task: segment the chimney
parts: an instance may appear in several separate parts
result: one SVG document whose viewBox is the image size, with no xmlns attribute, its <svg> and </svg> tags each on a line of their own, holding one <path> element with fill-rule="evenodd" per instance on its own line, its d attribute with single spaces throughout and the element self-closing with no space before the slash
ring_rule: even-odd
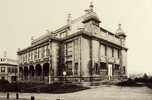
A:
<svg viewBox="0 0 152 100">
<path fill-rule="evenodd" d="M 31 35 L 31 41 L 35 40 L 34 39 L 33 35 L 32 37 Z"/>
<path fill-rule="evenodd" d="M 7 55 L 7 52 L 5 50 L 4 52 L 4 57 L 8 56 Z"/>
<path fill-rule="evenodd" d="M 18 51 L 20 51 L 20 48 L 18 48 Z"/>
<path fill-rule="evenodd" d="M 93 7 L 94 7 L 92 2 L 91 1 L 89 8 L 90 6 L 90 12 L 93 12 Z"/>
</svg>

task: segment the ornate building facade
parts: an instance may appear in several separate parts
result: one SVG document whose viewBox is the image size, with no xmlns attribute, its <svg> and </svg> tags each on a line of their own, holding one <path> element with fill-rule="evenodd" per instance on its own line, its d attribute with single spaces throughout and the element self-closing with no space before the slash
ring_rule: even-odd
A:
<svg viewBox="0 0 152 100">
<path fill-rule="evenodd" d="M 90 8 L 91 9 L 85 10 L 85 15 L 84 15 L 74 20 L 71 20 L 71 16 L 69 13 L 67 21 L 67 25 L 64 26 L 52 32 L 50 32 L 36 39 L 32 39 L 31 46 L 28 47 L 17 52 L 19 60 L 19 76 L 21 80 L 25 80 L 49 82 L 60 80 L 63 75 L 63 71 L 65 71 L 67 79 L 77 81 L 81 80 L 88 81 L 91 79 L 95 80 L 100 79 L 100 80 L 107 79 L 111 80 L 115 79 L 119 79 L 127 76 L 127 50 L 125 43 L 126 36 L 121 28 L 121 24 L 119 24 L 119 28 L 116 31 L 116 33 L 113 33 L 99 26 L 101 22 L 97 15 L 93 10 L 93 6 L 91 3 Z"/>
</svg>

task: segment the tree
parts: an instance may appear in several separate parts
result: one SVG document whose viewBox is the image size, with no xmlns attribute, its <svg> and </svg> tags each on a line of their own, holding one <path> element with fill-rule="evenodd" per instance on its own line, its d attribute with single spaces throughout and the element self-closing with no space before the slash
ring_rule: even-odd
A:
<svg viewBox="0 0 152 100">
<path fill-rule="evenodd" d="M 148 77 L 146 73 L 145 73 L 143 77 L 145 78 L 143 79 L 148 79 Z"/>
</svg>

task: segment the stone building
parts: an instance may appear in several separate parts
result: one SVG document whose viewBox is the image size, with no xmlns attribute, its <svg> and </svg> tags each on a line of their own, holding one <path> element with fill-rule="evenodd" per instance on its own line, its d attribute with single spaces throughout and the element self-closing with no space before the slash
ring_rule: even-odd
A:
<svg viewBox="0 0 152 100">
<path fill-rule="evenodd" d="M 0 79 L 4 79 L 10 81 L 8 82 L 12 82 L 16 80 L 18 70 L 17 61 L 6 57 L 2 57 L 4 58 L 0 58 Z"/>
<path fill-rule="evenodd" d="M 116 31 L 116 33 L 113 33 L 99 26 L 101 22 L 97 15 L 93 10 L 93 6 L 94 5 L 90 4 L 90 9 L 85 10 L 85 14 L 82 16 L 74 20 L 71 20 L 71 16 L 72 15 L 68 14 L 67 23 L 66 25 L 54 31 L 48 33 L 36 39 L 32 39 L 31 45 L 28 47 L 17 52 L 19 60 L 19 76 L 21 80 L 41 81 L 50 83 L 53 81 L 61 80 L 60 79 L 63 75 L 63 71 L 65 71 L 67 79 L 77 81 L 82 80 L 86 81 L 93 80 L 100 80 L 107 79 L 111 80 L 115 79 L 119 79 L 127 76 L 127 50 L 125 43 L 126 36 L 121 28 L 121 24 L 119 24 L 119 28 Z"/>
</svg>

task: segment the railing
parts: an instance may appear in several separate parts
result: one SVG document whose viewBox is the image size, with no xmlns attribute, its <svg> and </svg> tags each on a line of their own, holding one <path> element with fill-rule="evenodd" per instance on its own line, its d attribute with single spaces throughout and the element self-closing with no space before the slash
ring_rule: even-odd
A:
<svg viewBox="0 0 152 100">
<path fill-rule="evenodd" d="M 6 95 L 6 99 L 4 98 L 5 99 L 0 98 L 0 99 L 4 100 L 8 99 L 9 100 L 36 100 L 35 97 L 36 96 L 31 96 L 31 98 L 30 99 L 20 98 L 19 97 L 19 93 L 16 93 L 16 98 L 10 98 L 10 93 L 7 93 Z M 57 98 L 56 100 L 61 100 Z"/>
<path fill-rule="evenodd" d="M 100 31 L 100 37 L 107 40 L 117 44 L 120 45 L 120 38 L 114 34 L 109 32 L 105 32 L 101 30 Z"/>
</svg>

